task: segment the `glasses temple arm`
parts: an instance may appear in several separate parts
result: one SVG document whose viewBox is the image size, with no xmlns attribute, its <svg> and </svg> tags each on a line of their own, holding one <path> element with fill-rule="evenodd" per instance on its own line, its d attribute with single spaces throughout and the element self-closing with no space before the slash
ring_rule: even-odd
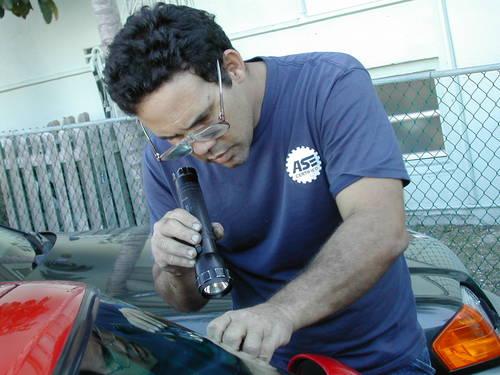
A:
<svg viewBox="0 0 500 375">
<path fill-rule="evenodd" d="M 146 129 L 140 120 L 138 118 L 138 121 L 141 127 L 143 132 L 147 138 L 153 150 L 154 155 L 157 161 L 158 160 L 159 162 L 160 158 L 160 154 L 156 148 L 149 135 Z"/>
<path fill-rule="evenodd" d="M 219 121 L 221 121 L 225 122 L 225 117 L 223 100 L 222 81 L 222 77 L 220 65 L 218 58 L 217 60 L 217 68 L 218 80 L 219 90 L 220 104 Z"/>
</svg>

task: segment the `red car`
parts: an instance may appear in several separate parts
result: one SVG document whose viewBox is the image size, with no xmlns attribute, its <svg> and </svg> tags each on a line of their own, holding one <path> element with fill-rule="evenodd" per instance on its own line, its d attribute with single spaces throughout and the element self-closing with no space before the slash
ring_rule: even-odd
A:
<svg viewBox="0 0 500 375">
<path fill-rule="evenodd" d="M 0 283 L 0 346 L 2 353 L 0 364 L 0 373 L 8 375 L 83 374 L 131 374 L 135 375 L 172 374 L 278 374 L 273 368 L 263 362 L 232 354 L 205 338 L 176 324 L 145 312 L 131 305 L 102 296 L 97 290 L 80 283 L 57 281 L 41 281 L 37 282 L 12 282 Z M 353 375 L 358 373 L 333 360 L 322 356 L 304 354 L 295 357 L 290 363 L 290 372 L 297 374 L 326 374 Z"/>
</svg>

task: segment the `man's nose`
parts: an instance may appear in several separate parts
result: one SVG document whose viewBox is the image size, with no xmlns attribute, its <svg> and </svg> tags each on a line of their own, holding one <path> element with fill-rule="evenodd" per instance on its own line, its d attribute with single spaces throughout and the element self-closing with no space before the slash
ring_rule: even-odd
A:
<svg viewBox="0 0 500 375">
<path fill-rule="evenodd" d="M 206 155 L 209 151 L 215 144 L 216 143 L 216 139 L 210 139 L 212 140 L 201 141 L 197 141 L 192 144 L 193 152 L 193 153 L 197 155 L 202 156 Z"/>
</svg>

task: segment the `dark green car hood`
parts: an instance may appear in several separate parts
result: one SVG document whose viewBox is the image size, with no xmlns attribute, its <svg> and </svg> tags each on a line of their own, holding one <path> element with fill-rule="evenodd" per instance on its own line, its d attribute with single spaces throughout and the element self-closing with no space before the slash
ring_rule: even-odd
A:
<svg viewBox="0 0 500 375">
<path fill-rule="evenodd" d="M 154 289 L 152 274 L 152 267 L 153 261 L 150 248 L 149 231 L 147 225 L 109 231 L 91 232 L 74 235 L 59 235 L 55 246 L 41 264 L 27 276 L 25 280 L 67 280 L 83 282 L 98 288 L 108 296 L 122 300 L 164 317 L 179 313 L 168 306 L 157 294 Z M 232 306 L 229 298 L 221 300 L 213 300 L 199 313 L 207 313 L 215 311 L 224 311 Z"/>
<path fill-rule="evenodd" d="M 59 235 L 56 244 L 42 264 L 27 276 L 26 280 L 70 280 L 83 282 L 95 286 L 110 296 L 131 303 L 148 311 L 164 316 L 180 315 L 159 298 L 154 289 L 151 270 L 153 262 L 150 247 L 149 234 L 147 225 L 109 231 L 91 232 L 75 235 Z M 405 254 L 410 269 L 440 269 L 467 272 L 464 266 L 452 251 L 440 242 L 430 237 L 411 232 L 411 242 Z M 421 272 L 412 275 L 412 285 L 416 297 L 460 301 L 459 283 L 450 276 L 432 276 Z M 206 313 L 228 310 L 231 306 L 231 301 L 227 298 L 219 300 L 212 300 L 200 313 Z"/>
</svg>

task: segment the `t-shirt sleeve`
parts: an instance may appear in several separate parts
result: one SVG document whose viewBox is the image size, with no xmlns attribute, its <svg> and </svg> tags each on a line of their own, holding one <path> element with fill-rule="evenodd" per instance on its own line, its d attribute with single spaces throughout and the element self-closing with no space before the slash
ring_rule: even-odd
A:
<svg viewBox="0 0 500 375">
<path fill-rule="evenodd" d="M 156 161 L 151 155 L 151 150 L 147 147 L 146 147 L 143 159 L 143 182 L 145 194 L 150 214 L 150 231 L 152 232 L 154 224 L 169 211 L 177 207 L 177 204 L 173 194 L 172 194 L 170 185 L 166 183 L 165 172 L 159 162 Z"/>
<path fill-rule="evenodd" d="M 401 153 L 394 130 L 376 93 L 367 70 L 356 68 L 350 70 L 335 81 L 331 86 L 325 100 L 319 121 L 321 125 L 320 131 L 322 156 L 330 186 L 330 191 L 334 197 L 345 188 L 363 177 L 386 178 L 401 179 L 405 187 L 409 182 L 409 177 L 405 168 Z"/>
</svg>

